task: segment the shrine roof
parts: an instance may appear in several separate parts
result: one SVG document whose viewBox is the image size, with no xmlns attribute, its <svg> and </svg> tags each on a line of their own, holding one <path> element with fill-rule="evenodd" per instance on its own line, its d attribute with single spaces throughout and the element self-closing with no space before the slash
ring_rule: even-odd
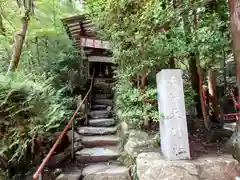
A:
<svg viewBox="0 0 240 180">
<path fill-rule="evenodd" d="M 84 53 L 87 57 L 89 62 L 108 62 L 113 63 L 112 53 L 109 50 L 111 49 L 110 44 L 108 41 L 104 41 L 99 38 L 97 34 L 98 34 L 96 28 L 95 28 L 93 23 L 86 18 L 86 16 L 82 15 L 77 15 L 79 16 L 75 16 L 62 19 L 61 20 L 63 24 L 70 39 L 72 39 L 79 50 L 83 50 Z"/>
<path fill-rule="evenodd" d="M 78 48 L 82 48 L 83 47 L 89 49 L 89 48 L 93 50 L 94 49 L 103 49 L 107 50 L 111 49 L 108 41 L 104 41 L 100 39 L 98 36 L 97 30 L 93 23 L 89 20 L 88 20 L 86 15 L 76 15 L 78 16 L 74 16 L 66 18 L 61 19 L 62 22 L 70 39 L 71 39 L 76 42 L 75 43 Z"/>
<path fill-rule="evenodd" d="M 72 33 L 68 35 L 72 36 L 70 37 L 75 37 L 79 36 L 79 35 L 88 37 L 97 38 L 96 31 L 96 27 L 95 29 L 94 24 L 83 15 L 76 15 L 78 16 L 74 16 L 66 18 L 61 19 L 61 20 L 65 27 L 68 31 L 68 33 Z"/>
<path fill-rule="evenodd" d="M 74 16 L 61 19 L 62 22 L 70 39 L 75 40 L 76 44 L 76 45 L 80 46 L 81 44 L 81 37 L 87 37 L 95 39 L 97 39 L 96 31 L 94 27 L 93 23 L 86 18 L 86 16 L 82 15 L 76 15 L 78 16 Z"/>
</svg>

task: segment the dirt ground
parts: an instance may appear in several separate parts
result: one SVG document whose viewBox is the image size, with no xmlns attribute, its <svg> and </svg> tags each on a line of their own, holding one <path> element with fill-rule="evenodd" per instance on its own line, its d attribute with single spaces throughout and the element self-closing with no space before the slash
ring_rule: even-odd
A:
<svg viewBox="0 0 240 180">
<path fill-rule="evenodd" d="M 219 155 L 224 154 L 231 154 L 231 150 L 230 148 L 226 146 L 226 144 L 235 129 L 236 124 L 237 123 L 233 122 L 224 123 L 224 128 L 222 129 L 214 129 L 209 132 L 208 132 L 202 127 L 203 123 L 202 120 L 199 120 L 199 124 L 195 124 L 194 126 L 189 126 L 189 143 L 191 156 L 193 159 L 202 156 L 202 155 L 211 154 Z"/>
</svg>

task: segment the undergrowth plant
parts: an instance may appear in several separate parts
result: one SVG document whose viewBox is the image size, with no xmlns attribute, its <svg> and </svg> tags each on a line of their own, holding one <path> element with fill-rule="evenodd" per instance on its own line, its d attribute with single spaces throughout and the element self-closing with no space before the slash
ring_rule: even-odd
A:
<svg viewBox="0 0 240 180">
<path fill-rule="evenodd" d="M 142 128 L 145 120 L 149 121 L 150 120 L 157 122 L 160 118 L 160 114 L 162 118 L 166 118 L 163 114 L 159 113 L 157 102 L 157 91 L 156 86 L 148 86 L 143 90 L 133 84 L 129 79 L 125 78 L 121 78 L 120 74 L 117 83 L 115 87 L 116 97 L 117 114 L 121 119 L 125 120 L 128 125 L 132 125 L 135 128 Z M 191 86 L 184 82 L 184 96 L 186 108 L 190 114 L 194 114 L 194 106 L 195 104 L 194 99 L 195 93 L 191 87 Z"/>
<path fill-rule="evenodd" d="M 144 94 L 142 94 L 140 89 L 127 80 L 119 79 L 117 84 L 115 88 L 116 96 L 116 104 L 118 111 L 117 110 L 118 116 L 119 116 L 126 121 L 129 125 L 133 125 L 136 128 L 141 128 L 144 122 L 144 120 L 150 120 L 157 121 L 159 118 L 156 101 L 156 88 L 153 88 L 149 87 L 145 90 Z"/>
<path fill-rule="evenodd" d="M 51 132 L 55 132 L 60 129 L 64 119 L 68 118 L 71 112 L 69 108 L 71 106 L 72 98 L 63 98 L 62 93 L 63 90 L 57 90 L 46 84 L 41 84 L 30 80 L 23 76 L 19 76 L 19 72 L 11 77 L 1 75 L 0 78 L 0 134 L 1 138 L 0 145 L 0 157 L 5 159 L 10 163 L 17 162 L 24 156 L 29 146 L 33 143 L 33 139 L 41 135 L 44 137 L 49 136 Z"/>
<path fill-rule="evenodd" d="M 14 42 L 12 37 L 15 35 L 21 26 L 21 9 L 16 2 L 11 2 L 3 0 L 0 4 L 1 9 L 0 18 L 0 100 L 0 158 L 10 164 L 16 164 L 25 155 L 29 155 L 27 151 L 37 137 L 42 136 L 50 143 L 53 133 L 63 130 L 63 121 L 68 120 L 72 112 L 73 100 L 76 92 L 86 84 L 86 72 L 85 63 L 79 50 L 73 46 L 74 43 L 70 40 L 60 19 L 78 14 L 78 8 L 74 6 L 75 2 L 50 2 L 46 0 L 34 2 L 34 13 L 28 24 L 26 37 L 24 42 L 18 67 L 16 72 L 11 76 L 5 76 L 11 55 L 14 50 L 13 46 Z M 0 160 L 0 167 L 2 165 Z"/>
</svg>

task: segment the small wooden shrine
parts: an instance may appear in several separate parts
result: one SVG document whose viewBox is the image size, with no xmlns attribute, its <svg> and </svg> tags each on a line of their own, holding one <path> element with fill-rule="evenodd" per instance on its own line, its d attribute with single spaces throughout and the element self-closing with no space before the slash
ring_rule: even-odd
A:
<svg viewBox="0 0 240 180">
<path fill-rule="evenodd" d="M 82 15 L 77 15 L 79 16 L 75 16 L 62 19 L 62 22 L 65 28 L 70 39 L 72 39 L 77 47 L 86 57 L 88 61 L 88 72 L 89 78 L 91 78 L 93 71 L 94 67 L 95 69 L 95 77 L 100 78 L 112 78 L 113 74 L 113 69 L 111 68 L 115 65 L 114 64 L 111 52 L 110 53 L 111 46 L 109 42 L 101 40 L 98 36 L 97 30 L 94 26 L 94 24 L 90 22 L 92 21 L 87 20 L 86 16 Z"/>
</svg>

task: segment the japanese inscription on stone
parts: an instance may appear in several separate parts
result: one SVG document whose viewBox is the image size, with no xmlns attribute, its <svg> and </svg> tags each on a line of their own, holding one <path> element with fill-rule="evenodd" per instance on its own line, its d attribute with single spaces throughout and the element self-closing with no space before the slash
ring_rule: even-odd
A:
<svg viewBox="0 0 240 180">
<path fill-rule="evenodd" d="M 166 69 L 157 74 L 157 87 L 158 99 L 159 113 L 166 117 L 164 118 L 160 118 L 160 126 L 161 146 L 161 150 L 164 156 L 166 156 L 169 160 L 188 159 L 190 158 L 189 149 L 188 135 L 186 117 L 184 98 L 182 74 L 181 70 L 173 69 L 174 70 Z"/>
</svg>

